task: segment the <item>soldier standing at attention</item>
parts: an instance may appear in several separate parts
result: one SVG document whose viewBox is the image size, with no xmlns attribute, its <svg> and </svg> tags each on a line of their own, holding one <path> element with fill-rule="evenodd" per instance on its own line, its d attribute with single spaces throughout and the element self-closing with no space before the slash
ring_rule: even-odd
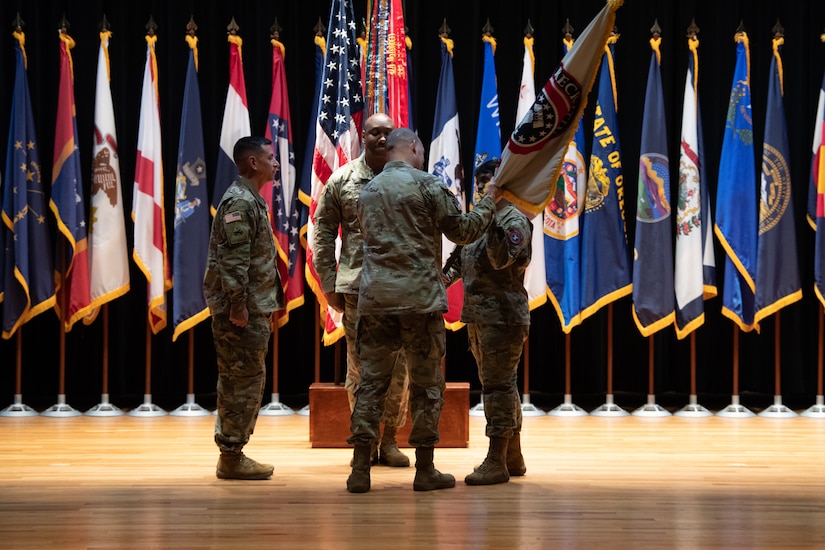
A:
<svg viewBox="0 0 825 550">
<path fill-rule="evenodd" d="M 494 220 L 482 238 L 461 248 L 460 262 L 447 273 L 448 283 L 461 277 L 465 288 L 461 319 L 466 325 L 470 349 L 477 363 L 479 378 L 482 384 L 482 399 L 486 421 L 486 434 L 489 439 L 489 450 L 484 462 L 464 479 L 467 485 L 488 485 L 508 482 L 511 476 L 522 476 L 526 471 L 520 445 L 520 433 L 522 425 L 521 403 L 517 387 L 517 371 L 524 343 L 529 333 L 530 316 L 527 292 L 524 286 L 524 275 L 531 258 L 532 225 L 530 220 L 505 198 L 497 203 Z M 484 188 L 492 182 L 499 159 L 491 159 L 480 165 L 475 172 L 477 197 L 483 196 Z"/>
<path fill-rule="evenodd" d="M 387 160 L 386 139 L 395 126 L 390 116 L 379 112 L 371 116 L 365 122 L 362 134 L 363 152 L 359 157 L 339 168 L 329 176 L 315 210 L 316 222 L 313 237 L 314 247 L 313 265 L 320 279 L 322 289 L 330 306 L 343 314 L 343 324 L 347 348 L 347 370 L 345 384 L 351 413 L 355 402 L 355 394 L 360 385 L 362 365 L 356 349 L 357 304 L 363 249 L 363 241 L 357 215 L 357 203 L 362 188 L 382 170 Z M 397 448 L 396 432 L 405 423 L 409 392 L 405 358 L 400 354 L 394 369 L 381 420 L 384 425 L 383 435 L 375 441 L 371 453 L 371 464 L 381 463 L 394 467 L 409 467 L 411 460 Z M 340 255 L 336 261 L 336 240 L 340 233 L 341 240 Z"/>
<path fill-rule="evenodd" d="M 426 491 L 455 487 L 455 478 L 433 468 L 433 450 L 439 439 L 438 425 L 444 400 L 445 383 L 440 369 L 446 348 L 443 314 L 448 308 L 446 290 L 441 273 L 442 234 L 462 245 L 482 236 L 493 218 L 498 189 L 489 185 L 488 196 L 478 202 L 471 213 L 462 213 L 457 200 L 440 179 L 424 171 L 424 147 L 418 136 L 408 128 L 398 128 L 390 134 L 386 143 L 388 160 L 382 172 L 363 188 L 358 203 L 358 213 L 364 244 L 358 305 L 357 347 L 362 363 L 362 377 L 351 419 L 351 435 L 348 442 L 354 445 L 352 472 L 347 481 L 348 492 L 363 493 L 370 490 L 370 445 L 378 436 L 379 423 L 397 354 L 403 351 L 408 365 L 412 427 L 408 443 L 415 448 L 416 468 L 413 490 Z"/>
<path fill-rule="evenodd" d="M 260 193 L 262 186 L 273 179 L 279 164 L 274 156 L 271 139 L 263 137 L 243 137 L 236 142 L 232 155 L 240 173 L 222 197 L 212 224 L 204 283 L 204 293 L 212 319 L 212 329 L 218 364 L 217 405 L 214 439 L 221 452 L 216 471 L 217 477 L 223 479 L 270 479 L 274 469 L 272 465 L 259 463 L 245 456 L 242 451 L 253 432 L 263 396 L 265 381 L 265 359 L 271 334 L 271 318 L 274 311 L 284 308 L 284 296 L 276 264 L 276 249 L 266 203 Z"/>
</svg>

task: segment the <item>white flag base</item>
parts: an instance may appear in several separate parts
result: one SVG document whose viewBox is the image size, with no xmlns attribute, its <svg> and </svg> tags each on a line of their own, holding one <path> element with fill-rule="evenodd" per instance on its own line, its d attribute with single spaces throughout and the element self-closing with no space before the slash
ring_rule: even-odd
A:
<svg viewBox="0 0 825 550">
<path fill-rule="evenodd" d="M 628 412 L 613 403 L 613 394 L 607 394 L 605 403 L 589 413 L 594 416 L 629 416 Z"/>
<path fill-rule="evenodd" d="M 58 402 L 42 412 L 42 416 L 53 417 L 70 417 L 79 416 L 83 413 L 81 413 L 66 403 L 65 398 L 65 394 L 58 394 Z"/>
<path fill-rule="evenodd" d="M 705 417 L 712 416 L 713 413 L 697 402 L 697 397 L 694 393 L 689 396 L 689 403 L 679 410 L 674 413 L 675 416 L 688 417 Z"/>
<path fill-rule="evenodd" d="M 544 411 L 538 408 L 534 405 L 530 403 L 530 398 L 529 394 L 524 394 L 522 399 L 522 403 L 521 408 L 523 416 L 543 416 L 547 414 Z"/>
<path fill-rule="evenodd" d="M 479 402 L 474 406 L 469 409 L 469 416 L 484 416 L 484 412 L 483 397 L 482 397 Z"/>
<path fill-rule="evenodd" d="M 825 396 L 821 395 L 817 395 L 815 404 L 810 407 L 800 414 L 804 417 L 817 418 L 825 418 Z"/>
<path fill-rule="evenodd" d="M 144 403 L 128 412 L 128 416 L 154 417 L 167 415 L 167 412 L 152 403 L 151 394 L 144 394 Z"/>
<path fill-rule="evenodd" d="M 585 410 L 572 402 L 572 396 L 569 394 L 565 394 L 563 403 L 555 408 L 547 412 L 547 415 L 552 416 L 564 416 L 571 417 L 586 416 L 589 414 Z"/>
<path fill-rule="evenodd" d="M 22 402 L 22 394 L 15 394 L 13 404 L 0 411 L 0 416 L 13 417 L 17 417 L 38 416 L 37 411 Z"/>
<path fill-rule="evenodd" d="M 795 417 L 799 414 L 782 404 L 782 397 L 779 395 L 774 396 L 774 403 L 759 413 L 758 416 L 762 417 L 783 418 Z"/>
<path fill-rule="evenodd" d="M 647 403 L 633 411 L 632 416 L 652 417 L 666 417 L 671 416 L 671 413 L 655 402 L 655 395 L 649 393 Z"/>
<path fill-rule="evenodd" d="M 309 405 L 307 405 L 302 408 L 296 412 L 297 415 L 304 416 L 309 416 L 310 412 Z"/>
<path fill-rule="evenodd" d="M 85 412 L 85 415 L 90 416 L 107 417 L 116 416 L 120 416 L 124 414 L 122 410 L 115 406 L 109 403 L 109 395 L 105 393 L 101 395 L 101 402 Z"/>
<path fill-rule="evenodd" d="M 196 403 L 194 394 L 187 394 L 186 402 L 169 413 L 171 416 L 204 416 L 212 414 L 207 410 Z"/>
<path fill-rule="evenodd" d="M 745 407 L 739 404 L 739 395 L 732 396 L 732 403 L 726 407 L 722 411 L 717 412 L 717 416 L 733 418 L 743 418 L 756 416 L 754 413 Z"/>
<path fill-rule="evenodd" d="M 270 403 L 263 406 L 262 407 L 259 412 L 260 415 L 274 416 L 291 415 L 296 413 L 291 408 L 279 402 L 279 393 L 272 393 Z"/>
</svg>

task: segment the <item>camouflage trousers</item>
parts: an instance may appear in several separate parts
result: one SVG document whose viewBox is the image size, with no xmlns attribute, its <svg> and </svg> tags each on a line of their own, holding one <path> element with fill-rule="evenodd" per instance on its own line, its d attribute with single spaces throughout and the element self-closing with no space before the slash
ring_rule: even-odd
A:
<svg viewBox="0 0 825 550">
<path fill-rule="evenodd" d="M 508 438 L 521 431 L 522 423 L 521 403 L 517 385 L 517 372 L 525 341 L 529 333 L 529 325 L 487 325 L 468 323 L 466 327 L 470 349 L 477 363 L 479 376 L 482 386 L 482 400 L 486 421 L 486 436 L 491 437 L 503 437 Z"/>
<path fill-rule="evenodd" d="M 356 351 L 357 340 L 356 336 L 357 310 L 358 294 L 344 294 L 345 308 L 342 321 L 347 347 L 347 371 L 345 383 L 351 413 L 354 409 L 355 395 L 361 383 L 362 364 Z M 387 426 L 399 428 L 405 424 L 409 397 L 409 382 L 403 350 L 398 353 L 396 362 L 392 370 L 392 377 L 387 392 L 385 404 L 381 419 L 381 423 Z"/>
<path fill-rule="evenodd" d="M 411 431 L 408 442 L 413 447 L 431 447 L 439 442 L 438 426 L 444 401 L 445 384 L 441 369 L 445 348 L 445 330 L 443 318 L 440 313 L 424 314 L 382 315 L 361 315 L 357 324 L 357 350 L 362 363 L 361 383 L 356 393 L 356 402 L 351 418 L 351 435 L 347 442 L 357 445 L 368 445 L 379 438 L 379 424 L 398 354 L 404 352 L 409 376 L 409 405 L 411 413 Z"/>
<path fill-rule="evenodd" d="M 212 317 L 212 329 L 218 364 L 217 395 L 217 414 L 215 424 L 215 443 L 224 451 L 240 451 L 247 443 L 254 429 L 262 401 L 266 378 L 265 361 L 271 332 L 270 315 L 250 314 L 248 325 L 242 329 L 230 323 L 228 315 L 216 315 Z"/>
</svg>

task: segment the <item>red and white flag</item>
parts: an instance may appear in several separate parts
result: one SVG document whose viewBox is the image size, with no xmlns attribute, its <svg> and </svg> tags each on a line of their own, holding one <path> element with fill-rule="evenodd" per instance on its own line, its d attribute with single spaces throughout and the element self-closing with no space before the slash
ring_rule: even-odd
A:
<svg viewBox="0 0 825 550">
<path fill-rule="evenodd" d="M 148 323 L 154 335 L 164 328 L 167 322 L 166 291 L 172 288 L 172 282 L 167 253 L 164 208 L 164 195 L 158 86 L 155 50 L 156 36 L 146 35 L 147 51 L 141 98 L 132 210 L 132 219 L 134 223 L 134 242 L 133 259 L 147 279 Z"/>
</svg>

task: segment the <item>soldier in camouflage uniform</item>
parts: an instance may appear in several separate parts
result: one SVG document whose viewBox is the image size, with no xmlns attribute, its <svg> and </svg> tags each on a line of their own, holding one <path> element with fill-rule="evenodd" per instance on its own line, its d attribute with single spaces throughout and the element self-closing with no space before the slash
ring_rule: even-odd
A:
<svg viewBox="0 0 825 550">
<path fill-rule="evenodd" d="M 357 347 L 362 363 L 362 376 L 351 421 L 351 435 L 347 442 L 354 444 L 353 467 L 347 482 L 347 490 L 356 494 L 370 490 L 370 443 L 378 437 L 379 420 L 396 357 L 402 350 L 408 364 L 412 426 L 409 442 L 415 448 L 416 468 L 413 490 L 426 491 L 454 487 L 456 479 L 433 468 L 433 450 L 439 439 L 438 425 L 444 400 L 445 384 L 441 370 L 445 349 L 445 330 L 443 314 L 448 308 L 446 290 L 441 275 L 442 234 L 457 243 L 468 243 L 482 236 L 493 217 L 497 190 L 491 185 L 490 197 L 479 201 L 471 213 L 462 213 L 457 200 L 440 179 L 421 170 L 424 164 L 424 147 L 417 135 L 408 128 L 398 128 L 387 139 L 388 162 L 381 173 L 365 186 L 359 198 L 358 211 L 364 242 L 364 249 L 358 305 Z"/>
<path fill-rule="evenodd" d="M 497 203 L 494 221 L 482 238 L 462 248 L 459 262 L 446 274 L 448 283 L 462 277 L 464 296 L 461 319 L 466 325 L 470 348 L 477 362 L 479 378 L 482 384 L 482 399 L 486 421 L 486 434 L 490 440 L 488 454 L 483 463 L 464 479 L 468 485 L 487 485 L 508 482 L 511 475 L 520 476 L 526 472 L 520 446 L 520 433 L 522 425 L 521 403 L 517 387 L 517 371 L 524 344 L 529 332 L 530 316 L 527 292 L 524 286 L 524 275 L 531 258 L 532 222 L 506 199 Z M 491 159 L 480 165 L 475 172 L 477 193 L 491 181 L 499 159 Z"/>
<path fill-rule="evenodd" d="M 273 312 L 284 308 L 284 297 L 276 264 L 276 248 L 265 202 L 259 191 L 262 186 L 273 179 L 279 164 L 274 156 L 271 139 L 262 137 L 245 137 L 238 140 L 232 153 L 240 174 L 223 195 L 212 224 L 203 289 L 212 318 L 212 329 L 218 364 L 217 405 L 214 439 L 221 452 L 216 471 L 217 478 L 226 479 L 270 479 L 274 469 L 272 465 L 259 463 L 245 456 L 242 451 L 254 429 L 265 387 L 265 359 L 271 334 L 271 319 Z"/>
<path fill-rule="evenodd" d="M 383 169 L 386 159 L 386 138 L 396 126 L 387 114 L 379 113 L 370 116 L 364 124 L 363 135 L 364 152 L 360 157 L 342 166 L 329 177 L 320 196 L 315 212 L 316 219 L 313 237 L 313 264 L 320 279 L 322 289 L 330 306 L 343 314 L 343 324 L 347 348 L 347 373 L 345 382 L 351 413 L 355 403 L 355 394 L 360 384 L 362 367 L 356 349 L 357 304 L 361 264 L 363 256 L 363 241 L 356 208 L 359 195 L 364 186 Z M 395 432 L 405 424 L 409 392 L 406 365 L 401 353 L 394 368 L 381 421 L 385 426 L 380 443 L 376 440 L 371 456 L 372 464 L 380 463 L 395 467 L 409 467 L 409 458 L 398 450 Z M 340 234 L 341 239 L 340 254 L 336 261 L 336 240 Z"/>
</svg>

